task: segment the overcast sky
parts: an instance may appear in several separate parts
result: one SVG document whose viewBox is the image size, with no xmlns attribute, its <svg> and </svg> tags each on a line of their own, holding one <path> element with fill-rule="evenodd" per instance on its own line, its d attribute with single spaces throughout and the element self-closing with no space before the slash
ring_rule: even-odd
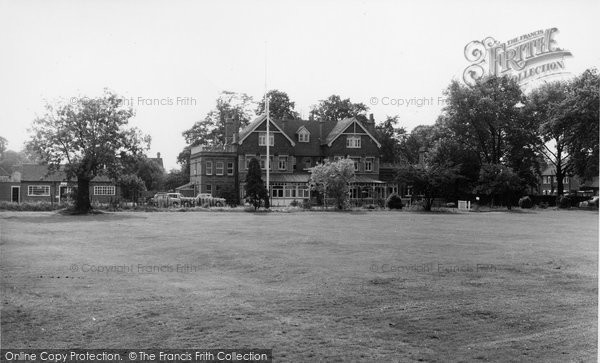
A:
<svg viewBox="0 0 600 363">
<path fill-rule="evenodd" d="M 572 51 L 573 57 L 565 60 L 566 70 L 574 74 L 600 64 L 600 51 L 597 22 L 600 11 L 599 1 L 340 1 L 39 1 L 0 1 L 0 134 L 9 140 L 9 149 L 19 150 L 28 136 L 27 129 L 36 115 L 42 115 L 44 103 L 79 96 L 97 96 L 106 87 L 132 100 L 137 115 L 131 122 L 152 136 L 151 156 L 160 151 L 168 169 L 176 167 L 176 156 L 186 144 L 180 134 L 206 115 L 221 90 L 244 92 L 258 100 L 265 91 L 265 57 L 267 61 L 268 88 L 286 91 L 303 117 L 308 117 L 310 106 L 332 94 L 367 104 L 378 122 L 388 115 L 399 115 L 401 124 L 409 130 L 420 124 L 433 124 L 443 105 L 437 101 L 452 79 L 460 79 L 467 64 L 462 51 L 468 42 L 491 36 L 502 42 L 536 30 L 557 27 L 560 32 L 555 38 L 559 46 Z M 381 104 L 384 97 L 392 99 L 434 99 L 433 105 L 392 106 Z M 171 100 L 172 105 L 144 105 L 146 99 Z"/>
</svg>

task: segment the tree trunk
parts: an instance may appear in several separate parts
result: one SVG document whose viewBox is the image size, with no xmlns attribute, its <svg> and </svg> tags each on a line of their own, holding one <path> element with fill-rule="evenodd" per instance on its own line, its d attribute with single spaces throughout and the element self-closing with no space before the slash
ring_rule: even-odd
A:
<svg viewBox="0 0 600 363">
<path fill-rule="evenodd" d="M 77 188 L 77 194 L 75 206 L 76 212 L 82 214 L 86 214 L 92 209 L 89 197 L 89 187 L 91 179 L 92 178 L 79 176 L 78 175 L 77 180 L 78 187 Z"/>
<path fill-rule="evenodd" d="M 557 196 L 559 196 L 563 195 L 564 185 L 563 183 L 564 173 L 560 164 L 559 163 L 556 167 L 556 171 L 555 175 L 557 179 Z"/>
<path fill-rule="evenodd" d="M 563 195 L 564 186 L 563 183 L 564 173 L 562 153 L 562 147 L 557 137 L 557 156 L 556 160 L 555 169 L 556 170 L 555 175 L 557 179 L 557 197 L 559 197 Z"/>
<path fill-rule="evenodd" d="M 424 210 L 427 211 L 431 211 L 433 203 L 434 198 L 430 198 L 426 197 L 424 199 Z"/>
</svg>

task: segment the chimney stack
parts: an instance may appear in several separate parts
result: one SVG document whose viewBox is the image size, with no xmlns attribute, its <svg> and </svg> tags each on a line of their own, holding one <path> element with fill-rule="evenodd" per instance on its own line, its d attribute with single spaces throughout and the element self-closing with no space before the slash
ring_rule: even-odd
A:
<svg viewBox="0 0 600 363">
<path fill-rule="evenodd" d="M 320 119 L 318 120 L 319 124 L 319 139 L 322 144 L 324 142 L 323 137 L 323 123 L 324 123 L 323 119 Z"/>
<path fill-rule="evenodd" d="M 233 142 L 233 121 L 231 117 L 227 117 L 225 120 L 225 144 L 230 146 Z"/>
<path fill-rule="evenodd" d="M 238 142 L 239 134 L 240 122 L 239 120 L 235 120 L 233 123 L 233 132 L 232 143 L 234 143 L 234 144 Z"/>
<path fill-rule="evenodd" d="M 370 113 L 369 118 L 369 123 L 372 125 L 370 126 L 375 126 L 375 122 L 374 118 L 373 113 Z"/>
<path fill-rule="evenodd" d="M 161 157 L 161 153 L 160 152 L 156 152 L 158 153 L 156 154 L 158 159 L 162 158 Z"/>
</svg>

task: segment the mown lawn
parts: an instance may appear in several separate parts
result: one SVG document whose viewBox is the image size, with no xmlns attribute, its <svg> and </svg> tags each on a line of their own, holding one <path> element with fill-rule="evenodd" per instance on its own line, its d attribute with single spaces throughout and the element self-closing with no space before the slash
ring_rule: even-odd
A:
<svg viewBox="0 0 600 363">
<path fill-rule="evenodd" d="M 436 214 L 400 212 L 340 213 L 312 212 L 256 214 L 246 213 L 111 213 L 88 216 L 65 216 L 50 212 L 0 212 L 1 286 L 1 343 L 3 348 L 265 348 L 273 348 L 275 361 L 557 361 L 596 361 L 597 332 L 598 212 L 545 210 L 537 212 Z M 112 271 L 91 271 L 113 265 Z"/>
</svg>

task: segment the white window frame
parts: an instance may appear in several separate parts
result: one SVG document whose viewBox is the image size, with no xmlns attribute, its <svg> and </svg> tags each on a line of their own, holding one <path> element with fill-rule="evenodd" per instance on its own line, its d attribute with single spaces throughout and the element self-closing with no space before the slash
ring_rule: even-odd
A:
<svg viewBox="0 0 600 363">
<path fill-rule="evenodd" d="M 259 135 L 259 146 L 266 146 L 266 132 L 260 132 Z M 272 132 L 270 132 L 269 139 L 269 146 L 274 146 L 274 133 Z"/>
<path fill-rule="evenodd" d="M 116 189 L 114 185 L 97 185 L 93 187 L 93 193 L 94 195 L 103 196 L 114 196 L 116 192 Z"/>
<path fill-rule="evenodd" d="M 284 198 L 284 186 L 282 185 L 271 185 L 271 193 L 272 198 Z"/>
<path fill-rule="evenodd" d="M 359 136 L 347 136 L 346 143 L 346 147 L 349 148 L 361 148 L 361 137 Z"/>
<path fill-rule="evenodd" d="M 303 143 L 307 143 L 310 142 L 310 134 L 307 130 L 303 129 L 298 134 L 298 141 Z"/>
<path fill-rule="evenodd" d="M 39 197 L 43 197 L 50 196 L 50 189 L 51 189 L 49 185 L 28 185 L 28 196 Z M 34 192 L 34 188 L 36 188 L 39 190 L 43 190 L 41 195 Z"/>
<path fill-rule="evenodd" d="M 232 162 L 227 162 L 227 175 L 233 175 L 234 173 L 234 163 Z"/>
<path fill-rule="evenodd" d="M 264 156 L 260 156 L 260 160 L 259 161 L 261 170 L 266 170 L 266 155 L 262 155 Z M 270 161 L 269 164 L 270 170 L 273 170 L 273 157 L 274 156 L 270 155 L 269 160 Z"/>
<path fill-rule="evenodd" d="M 298 189 L 297 194 L 298 198 L 309 198 L 310 196 L 310 189 L 308 188 L 309 187 L 305 185 L 303 186 L 298 186 Z"/>
<path fill-rule="evenodd" d="M 375 169 L 373 169 L 374 165 L 374 158 L 366 158 L 365 161 L 365 172 L 371 172 Z"/>
<path fill-rule="evenodd" d="M 215 164 L 215 169 L 216 175 L 224 175 L 224 162 L 220 161 L 217 161 Z"/>
<path fill-rule="evenodd" d="M 287 170 L 288 157 L 286 156 L 279 156 L 278 159 L 278 169 L 281 170 Z"/>
<path fill-rule="evenodd" d="M 206 161 L 206 175 L 212 175 L 213 173 L 213 165 L 212 161 Z"/>
</svg>

